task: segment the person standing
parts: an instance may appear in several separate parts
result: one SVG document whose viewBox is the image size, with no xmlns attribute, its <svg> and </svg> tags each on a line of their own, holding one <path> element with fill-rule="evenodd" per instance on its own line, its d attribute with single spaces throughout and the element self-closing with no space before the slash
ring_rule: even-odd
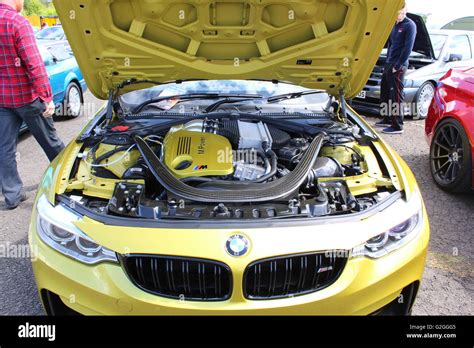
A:
<svg viewBox="0 0 474 348">
<path fill-rule="evenodd" d="M 384 127 L 383 133 L 390 134 L 403 134 L 404 104 L 404 81 L 406 72 L 408 68 L 409 57 L 413 49 L 417 33 L 416 23 L 407 17 L 407 8 L 406 3 L 399 13 L 396 24 L 392 30 L 389 40 L 387 58 L 381 84 L 381 109 L 384 117 L 382 121 L 375 123 L 379 127 Z"/>
<path fill-rule="evenodd" d="M 57 135 L 52 118 L 55 110 L 51 87 L 45 66 L 37 45 L 33 30 L 29 22 L 19 14 L 23 8 L 24 0 L 0 0 L 0 187 L 5 199 L 7 209 L 14 209 L 23 201 L 27 199 L 22 183 L 17 170 L 16 153 L 18 136 L 21 125 L 24 122 L 51 161 L 62 151 L 64 145 Z"/>
</svg>

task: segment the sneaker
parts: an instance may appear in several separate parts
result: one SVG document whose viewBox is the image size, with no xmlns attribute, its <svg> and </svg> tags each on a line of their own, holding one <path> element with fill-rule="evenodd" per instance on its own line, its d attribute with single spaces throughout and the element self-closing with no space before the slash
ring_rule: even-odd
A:
<svg viewBox="0 0 474 348">
<path fill-rule="evenodd" d="M 389 127 L 384 129 L 383 130 L 382 132 L 386 134 L 403 134 L 403 129 L 398 129 L 393 127 Z"/>
<path fill-rule="evenodd" d="M 376 122 L 375 125 L 376 127 L 380 127 L 384 128 L 392 126 L 391 125 L 391 123 L 383 120 L 382 121 Z"/>
<path fill-rule="evenodd" d="M 22 192 L 20 199 L 17 204 L 13 205 L 8 205 L 7 203 L 6 208 L 8 210 L 13 210 L 17 208 L 20 204 L 21 203 L 27 200 L 28 198 L 26 194 L 27 193 Z"/>
</svg>

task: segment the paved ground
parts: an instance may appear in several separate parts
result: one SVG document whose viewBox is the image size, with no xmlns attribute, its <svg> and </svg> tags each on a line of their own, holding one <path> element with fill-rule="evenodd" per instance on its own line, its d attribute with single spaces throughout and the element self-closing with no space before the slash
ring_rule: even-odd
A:
<svg viewBox="0 0 474 348">
<path fill-rule="evenodd" d="M 414 309 L 414 315 L 474 315 L 474 257 L 471 253 L 474 249 L 474 195 L 454 196 L 444 193 L 435 186 L 430 176 L 428 164 L 428 148 L 425 142 L 423 132 L 423 122 L 408 122 L 405 135 L 388 137 L 389 142 L 409 164 L 413 170 L 421 187 L 431 221 L 432 235 L 429 256 L 421 290 Z M 19 169 L 30 199 L 15 211 L 5 211 L 2 197 L 0 205 L 0 245 L 15 244 L 27 245 L 27 229 L 37 185 L 48 161 L 32 137 L 28 134 L 21 137 L 18 150 Z M 29 260 L 24 258 L 0 258 L 0 315 L 39 315 L 43 313 L 37 294 Z M 74 138 L 87 121 L 84 117 L 76 120 L 57 122 L 57 129 L 65 142 Z M 88 93 L 85 101 L 101 105 Z M 368 118 L 371 123 L 375 122 L 375 118 Z"/>
</svg>

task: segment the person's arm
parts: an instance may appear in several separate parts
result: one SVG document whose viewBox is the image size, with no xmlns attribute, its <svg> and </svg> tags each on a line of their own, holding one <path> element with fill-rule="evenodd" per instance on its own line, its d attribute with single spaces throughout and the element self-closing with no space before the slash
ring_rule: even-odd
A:
<svg viewBox="0 0 474 348">
<path fill-rule="evenodd" d="M 27 72 L 33 89 L 42 101 L 46 104 L 50 104 L 53 99 L 52 91 L 48 75 L 41 55 L 39 51 L 32 27 L 29 23 L 25 23 L 17 28 L 15 32 L 15 40 L 17 53 Z"/>
<path fill-rule="evenodd" d="M 404 62 L 406 62 L 411 54 L 413 50 L 416 37 L 417 33 L 417 30 L 415 25 L 408 25 L 405 33 L 406 37 L 405 39 L 405 43 L 402 49 L 402 51 L 399 58 L 399 60 L 395 65 L 393 69 L 397 71 L 400 70 Z"/>
</svg>

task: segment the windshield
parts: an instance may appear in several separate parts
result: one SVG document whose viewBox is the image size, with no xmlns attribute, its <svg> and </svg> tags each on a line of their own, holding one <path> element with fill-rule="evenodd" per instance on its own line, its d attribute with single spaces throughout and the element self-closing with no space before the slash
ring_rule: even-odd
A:
<svg viewBox="0 0 474 348">
<path fill-rule="evenodd" d="M 48 27 L 41 30 L 36 34 L 36 38 L 40 40 L 59 40 L 63 39 L 64 33 L 62 27 L 58 26 L 54 26 L 52 27 Z"/>
<path fill-rule="evenodd" d="M 180 84 L 168 84 L 131 92 L 125 94 L 120 97 L 120 103 L 125 110 L 129 110 L 138 105 L 155 98 L 169 96 L 177 96 L 200 93 L 207 94 L 256 95 L 267 98 L 284 94 L 309 91 L 309 89 L 286 83 L 275 83 L 268 81 L 228 80 L 211 80 L 207 81 L 194 81 L 184 82 Z M 282 101 L 278 104 L 287 104 L 292 106 L 314 104 L 321 105 L 327 103 L 329 96 L 325 93 L 321 94 L 307 95 L 301 98 Z M 261 103 L 263 102 L 255 99 L 254 103 Z M 216 101 L 206 101 L 207 105 Z"/>
<path fill-rule="evenodd" d="M 436 60 L 437 59 L 438 59 L 443 49 L 447 39 L 447 35 L 435 34 L 430 34 L 430 37 L 432 44 Z"/>
</svg>

